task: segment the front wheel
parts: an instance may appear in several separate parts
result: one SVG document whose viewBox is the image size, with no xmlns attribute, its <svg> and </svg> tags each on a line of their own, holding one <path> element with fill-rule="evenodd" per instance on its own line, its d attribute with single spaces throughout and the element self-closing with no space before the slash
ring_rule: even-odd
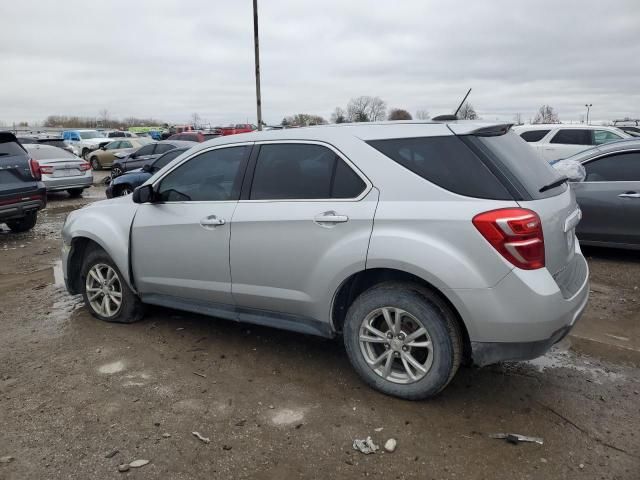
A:
<svg viewBox="0 0 640 480">
<path fill-rule="evenodd" d="M 20 233 L 28 231 L 32 229 L 36 225 L 37 221 L 37 212 L 30 212 L 23 217 L 19 219 L 7 221 L 7 225 L 12 232 L 16 233 Z"/>
<path fill-rule="evenodd" d="M 346 350 L 353 367 L 366 383 L 383 393 L 411 400 L 425 399 L 434 396 L 446 387 L 457 371 L 462 359 L 462 337 L 454 314 L 443 300 L 433 292 L 413 284 L 387 283 L 373 287 L 362 294 L 355 300 L 347 312 L 343 333 Z"/>
<path fill-rule="evenodd" d="M 111 170 L 111 177 L 114 178 L 115 178 L 122 175 L 124 172 L 123 168 L 122 167 L 118 165 L 114 165 Z"/>
<path fill-rule="evenodd" d="M 130 186 L 130 185 L 126 184 L 118 190 L 118 192 L 117 196 L 124 196 L 132 194 L 134 189 Z"/>
<path fill-rule="evenodd" d="M 122 323 L 132 323 L 142 318 L 142 303 L 129 287 L 117 267 L 106 252 L 98 247 L 89 251 L 85 257 L 82 270 L 82 291 L 85 303 L 93 316 L 104 321 Z"/>
<path fill-rule="evenodd" d="M 97 157 L 93 156 L 92 158 L 91 156 L 90 162 L 92 169 L 96 171 L 101 170 L 101 165 Z"/>
</svg>

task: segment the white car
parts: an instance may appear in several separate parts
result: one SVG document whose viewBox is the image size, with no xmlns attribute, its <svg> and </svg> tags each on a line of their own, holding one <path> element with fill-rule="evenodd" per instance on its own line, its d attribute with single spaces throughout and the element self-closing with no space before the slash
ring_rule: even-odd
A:
<svg viewBox="0 0 640 480">
<path fill-rule="evenodd" d="M 541 158 L 549 162 L 559 159 L 563 159 L 594 146 L 632 137 L 620 129 L 615 127 L 598 126 L 579 124 L 538 124 L 536 125 L 525 125 L 513 127 L 513 130 L 534 148 Z"/>
<path fill-rule="evenodd" d="M 103 133 L 97 130 L 83 129 L 79 129 L 77 130 L 67 130 L 63 132 L 63 139 L 70 144 L 73 149 L 75 154 L 84 158 L 87 159 L 90 152 L 97 149 L 111 141 L 111 139 L 106 137 Z"/>
</svg>

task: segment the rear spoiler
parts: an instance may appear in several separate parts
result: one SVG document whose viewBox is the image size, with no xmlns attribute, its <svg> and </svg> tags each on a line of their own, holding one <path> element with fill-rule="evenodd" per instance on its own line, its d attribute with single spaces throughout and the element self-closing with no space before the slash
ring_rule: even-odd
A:
<svg viewBox="0 0 640 480">
<path fill-rule="evenodd" d="M 485 127 L 480 128 L 469 132 L 469 135 L 484 137 L 500 136 L 506 134 L 511 128 L 513 124 L 502 124 L 500 125 L 493 125 Z"/>
</svg>

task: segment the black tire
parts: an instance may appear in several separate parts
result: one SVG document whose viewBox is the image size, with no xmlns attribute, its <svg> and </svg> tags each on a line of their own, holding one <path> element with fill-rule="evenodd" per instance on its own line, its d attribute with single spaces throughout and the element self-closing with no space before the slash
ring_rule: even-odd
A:
<svg viewBox="0 0 640 480">
<path fill-rule="evenodd" d="M 90 160 L 90 163 L 93 170 L 97 171 L 102 169 L 102 167 L 97 157 L 93 156 Z"/>
<path fill-rule="evenodd" d="M 75 188 L 73 189 L 68 189 L 67 191 L 70 197 L 74 198 L 78 198 L 81 197 L 84 189 L 80 188 Z"/>
<path fill-rule="evenodd" d="M 114 178 L 115 178 L 122 175 L 124 172 L 123 168 L 120 165 L 116 164 L 112 166 L 111 171 L 111 177 Z"/>
<path fill-rule="evenodd" d="M 87 148 L 84 148 L 82 151 L 82 158 L 86 160 L 88 160 L 90 152 L 91 151 Z"/>
<path fill-rule="evenodd" d="M 133 193 L 134 189 L 131 185 L 127 184 L 123 184 L 115 193 L 114 191 L 114 196 L 122 196 L 129 195 Z"/>
<path fill-rule="evenodd" d="M 37 221 L 37 211 L 27 213 L 24 217 L 14 220 L 10 220 L 6 222 L 10 230 L 15 233 L 20 233 L 28 231 L 32 229 L 36 225 Z"/>
<path fill-rule="evenodd" d="M 132 291 L 124 280 L 120 271 L 107 253 L 98 246 L 87 251 L 84 258 L 81 273 L 81 282 L 82 294 L 86 305 L 90 313 L 95 317 L 103 321 L 119 323 L 133 323 L 139 320 L 143 317 L 143 304 L 139 299 Z M 87 277 L 91 269 L 97 265 L 107 265 L 113 269 L 117 275 L 120 283 L 122 296 L 121 304 L 117 312 L 112 316 L 106 316 L 101 314 L 93 308 L 88 298 L 87 285 Z"/>
<path fill-rule="evenodd" d="M 348 310 L 343 329 L 344 342 L 348 356 L 355 370 L 369 386 L 386 394 L 409 400 L 420 400 L 435 396 L 445 388 L 455 375 L 461 363 L 463 351 L 463 340 L 455 314 L 435 292 L 415 284 L 390 282 L 374 286 L 357 297 Z M 393 382 L 376 373 L 366 361 L 360 346 L 360 326 L 370 313 L 384 307 L 393 307 L 402 309 L 417 319 L 427 330 L 433 346 L 431 366 L 423 377 L 412 383 L 401 384 Z"/>
</svg>

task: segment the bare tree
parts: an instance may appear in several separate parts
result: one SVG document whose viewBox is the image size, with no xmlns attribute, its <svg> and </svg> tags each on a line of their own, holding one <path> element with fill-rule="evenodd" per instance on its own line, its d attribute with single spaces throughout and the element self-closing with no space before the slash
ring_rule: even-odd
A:
<svg viewBox="0 0 640 480">
<path fill-rule="evenodd" d="M 191 114 L 190 120 L 191 124 L 195 127 L 193 128 L 197 128 L 200 126 L 201 122 L 201 118 L 199 114 L 195 112 Z"/>
<path fill-rule="evenodd" d="M 430 119 L 430 114 L 428 110 L 424 109 L 418 109 L 416 112 L 416 118 L 420 120 L 426 120 Z"/>
<path fill-rule="evenodd" d="M 394 108 L 390 112 L 388 118 L 388 120 L 412 120 L 412 116 L 411 115 L 407 110 Z"/>
<path fill-rule="evenodd" d="M 336 107 L 334 111 L 331 115 L 331 123 L 335 123 L 337 124 L 341 123 L 345 123 L 348 121 L 346 112 L 340 107 Z"/>
<path fill-rule="evenodd" d="M 316 115 L 303 113 L 299 113 L 292 116 L 285 117 L 282 122 L 282 126 L 301 126 L 320 125 L 328 123 L 323 117 Z"/>
<path fill-rule="evenodd" d="M 558 116 L 553 107 L 546 105 L 542 105 L 539 109 L 532 123 L 537 124 L 547 124 L 560 123 Z"/>
<path fill-rule="evenodd" d="M 349 121 L 356 122 L 363 122 L 384 120 L 386 116 L 386 103 L 378 97 L 364 96 L 359 96 L 361 97 L 352 98 L 347 105 L 347 117 Z"/>
<path fill-rule="evenodd" d="M 522 116 L 519 112 L 514 115 L 514 123 L 517 125 L 521 125 L 523 124 L 522 120 Z"/>
<path fill-rule="evenodd" d="M 469 102 L 465 102 L 460 109 L 457 115 L 458 119 L 465 120 L 475 120 L 479 118 L 473 106 Z"/>
<path fill-rule="evenodd" d="M 109 125 L 109 113 L 108 109 L 104 108 L 98 112 L 98 119 L 100 123 L 103 127 L 108 127 Z"/>
</svg>

